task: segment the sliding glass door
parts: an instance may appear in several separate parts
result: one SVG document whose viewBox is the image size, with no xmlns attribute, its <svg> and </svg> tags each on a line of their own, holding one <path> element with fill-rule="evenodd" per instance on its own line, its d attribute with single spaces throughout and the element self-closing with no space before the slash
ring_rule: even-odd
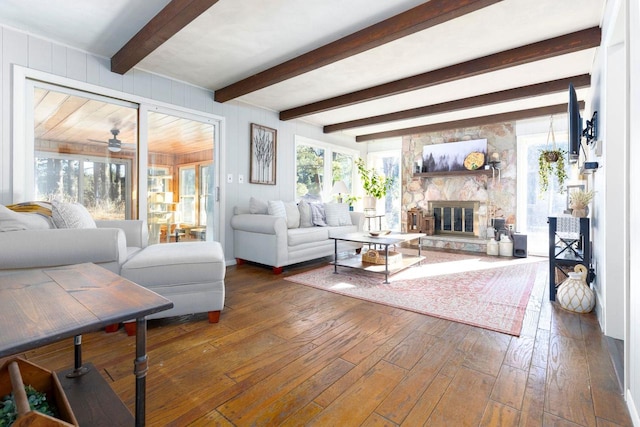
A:
<svg viewBox="0 0 640 427">
<path fill-rule="evenodd" d="M 138 149 L 137 145 L 138 135 L 137 105 L 121 101 L 60 87 L 37 83 L 32 85 L 33 121 L 34 189 L 35 200 L 77 202 L 83 204 L 95 219 L 116 219 L 135 218 L 137 204 L 134 196 L 136 187 L 135 172 Z"/>
<path fill-rule="evenodd" d="M 158 107 L 124 100 L 34 80 L 26 79 L 24 87 L 25 117 L 16 121 L 24 124 L 24 143 L 14 146 L 14 162 L 28 167 L 14 172 L 14 196 L 16 202 L 32 200 L 77 202 L 83 204 L 95 219 L 144 219 L 148 222 L 151 244 L 190 240 L 219 240 L 218 154 L 220 134 L 220 120 L 197 113 Z"/>
<path fill-rule="evenodd" d="M 167 243 L 171 242 L 213 240 L 217 237 L 214 218 L 217 214 L 214 190 L 216 188 L 215 159 L 217 129 L 215 123 L 204 118 L 175 112 L 170 113 L 155 110 L 148 113 L 148 190 L 147 201 L 148 210 L 147 219 L 150 225 L 150 241 L 157 243 Z M 162 171 L 162 179 L 155 171 Z"/>
</svg>

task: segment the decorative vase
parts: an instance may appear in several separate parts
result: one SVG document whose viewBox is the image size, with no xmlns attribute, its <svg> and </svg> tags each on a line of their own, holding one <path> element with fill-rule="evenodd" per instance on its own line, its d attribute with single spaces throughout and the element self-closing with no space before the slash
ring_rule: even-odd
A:
<svg viewBox="0 0 640 427">
<path fill-rule="evenodd" d="M 568 273 L 568 278 L 560 284 L 557 290 L 556 298 L 562 308 L 577 313 L 586 313 L 591 312 L 595 305 L 595 295 L 593 291 L 586 282 L 587 272 L 587 268 L 582 265 L 578 265 L 574 268 L 576 271 Z"/>
<path fill-rule="evenodd" d="M 495 239 L 493 236 L 487 244 L 487 255 L 491 255 L 495 256 L 499 255 L 499 244 Z"/>
<path fill-rule="evenodd" d="M 572 208 L 572 210 L 571 212 L 573 217 L 587 217 L 589 212 L 588 205 L 587 207 L 581 208 Z"/>
<path fill-rule="evenodd" d="M 375 197 L 367 195 L 363 197 L 363 206 L 365 214 L 367 214 L 374 215 L 376 211 L 376 206 L 377 200 Z"/>
<path fill-rule="evenodd" d="M 503 234 L 500 239 L 499 244 L 499 255 L 502 256 L 509 256 L 509 257 L 513 256 L 513 243 L 507 234 Z"/>
</svg>

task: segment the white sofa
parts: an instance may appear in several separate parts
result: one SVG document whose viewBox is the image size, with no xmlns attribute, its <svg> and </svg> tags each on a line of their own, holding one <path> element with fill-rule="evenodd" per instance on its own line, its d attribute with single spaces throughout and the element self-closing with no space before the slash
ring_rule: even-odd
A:
<svg viewBox="0 0 640 427">
<path fill-rule="evenodd" d="M 222 248 L 219 242 L 183 242 L 148 246 L 148 229 L 144 220 L 94 221 L 90 219 L 89 228 L 57 228 L 51 218 L 39 214 L 13 212 L 0 204 L 0 274 L 4 274 L 90 262 L 105 268 L 170 299 L 174 304 L 174 308 L 149 315 L 149 319 L 208 312 L 210 323 L 216 323 L 224 306 L 225 295 L 224 280 L 226 270 Z M 128 334 L 134 333 L 132 327 L 135 323 L 126 324 Z"/>
<path fill-rule="evenodd" d="M 341 234 L 362 231 L 364 224 L 364 214 L 359 212 L 351 212 L 347 210 L 350 224 L 319 226 L 306 223 L 303 218 L 298 221 L 291 218 L 291 214 L 295 215 L 294 202 L 288 202 L 288 217 L 278 216 L 271 213 L 251 213 L 265 211 L 261 209 L 252 209 L 252 202 L 249 207 L 234 207 L 234 214 L 231 219 L 231 226 L 233 230 L 234 256 L 238 264 L 248 261 L 271 266 L 275 274 L 281 273 L 284 267 L 290 265 L 323 257 L 334 255 L 334 241 L 329 237 Z M 338 241 L 338 252 L 353 251 L 359 251 L 363 245 L 358 243 Z"/>
</svg>

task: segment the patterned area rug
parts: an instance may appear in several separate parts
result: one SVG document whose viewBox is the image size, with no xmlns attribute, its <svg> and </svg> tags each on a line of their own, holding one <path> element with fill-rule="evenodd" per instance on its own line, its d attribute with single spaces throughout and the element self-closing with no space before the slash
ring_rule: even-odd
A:
<svg viewBox="0 0 640 427">
<path fill-rule="evenodd" d="M 384 284 L 384 275 L 357 269 L 338 267 L 338 274 L 334 274 L 334 266 L 330 265 L 287 277 L 286 280 L 345 295 L 500 332 L 512 335 L 519 336 L 530 295 L 538 274 L 545 275 L 549 264 L 543 258 L 505 258 L 431 251 L 422 251 L 426 258 L 421 265 L 416 265 L 389 277 L 389 284 Z"/>
</svg>

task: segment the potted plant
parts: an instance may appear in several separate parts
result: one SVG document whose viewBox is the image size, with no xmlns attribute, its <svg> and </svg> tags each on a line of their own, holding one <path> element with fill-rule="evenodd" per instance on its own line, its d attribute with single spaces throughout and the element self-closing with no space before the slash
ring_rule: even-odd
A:
<svg viewBox="0 0 640 427">
<path fill-rule="evenodd" d="M 567 178 L 565 167 L 565 161 L 566 151 L 559 148 L 553 148 L 551 149 L 541 150 L 538 158 L 539 170 L 540 192 L 543 193 L 547 191 L 549 186 L 549 180 L 552 174 L 557 177 L 560 189 L 559 188 L 560 193 L 564 193 L 564 183 Z"/>
<path fill-rule="evenodd" d="M 591 190 L 587 191 L 581 190 L 577 190 L 570 193 L 569 198 L 569 205 L 572 210 L 572 215 L 576 217 L 586 217 L 588 213 L 588 206 L 594 196 L 594 192 Z"/>
<path fill-rule="evenodd" d="M 343 202 L 349 205 L 349 210 L 353 210 L 354 206 L 354 205 L 360 197 L 353 195 L 347 194 L 343 196 Z"/>
<path fill-rule="evenodd" d="M 380 174 L 373 168 L 367 169 L 364 164 L 364 162 L 360 157 L 355 162 L 361 179 L 362 185 L 366 195 L 369 197 L 369 200 L 365 199 L 363 200 L 365 209 L 375 209 L 375 200 L 382 198 L 385 196 L 393 183 L 393 177 L 386 177 L 382 174 Z M 371 206 L 371 200 L 373 200 L 373 206 Z"/>
</svg>

